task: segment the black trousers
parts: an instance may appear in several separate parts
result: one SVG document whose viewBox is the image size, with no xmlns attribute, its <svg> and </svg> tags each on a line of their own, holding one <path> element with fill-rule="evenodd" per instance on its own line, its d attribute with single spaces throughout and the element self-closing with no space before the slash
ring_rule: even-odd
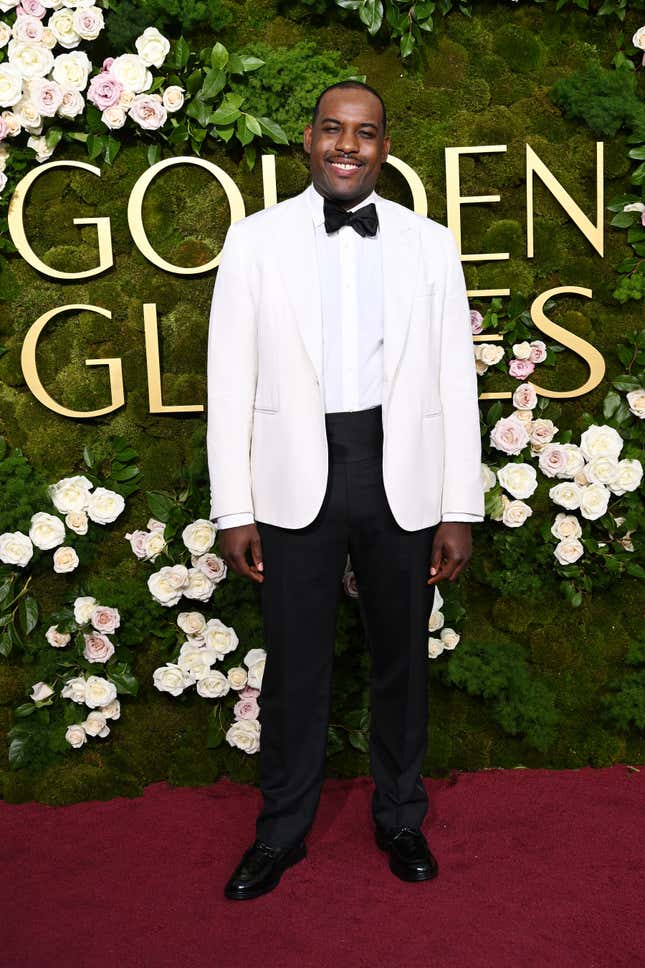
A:
<svg viewBox="0 0 645 968">
<path fill-rule="evenodd" d="M 371 815 L 386 829 L 403 824 L 420 826 L 429 803 L 420 775 L 427 746 L 428 698 L 428 620 L 434 596 L 434 585 L 427 585 L 435 526 L 407 532 L 394 519 L 385 494 L 382 471 L 382 415 L 380 406 L 368 410 L 326 413 L 329 464 L 328 485 L 320 511 L 313 522 L 303 528 L 289 529 L 257 521 L 263 552 L 265 578 L 260 587 L 265 644 L 267 655 L 259 703 L 261 728 L 259 776 L 263 805 L 256 822 L 256 835 L 272 846 L 289 846 L 303 839 L 314 819 L 324 779 L 336 621 L 346 557 L 349 552 L 359 591 L 359 608 L 371 661 L 370 704 L 370 766 L 375 783 Z"/>
</svg>

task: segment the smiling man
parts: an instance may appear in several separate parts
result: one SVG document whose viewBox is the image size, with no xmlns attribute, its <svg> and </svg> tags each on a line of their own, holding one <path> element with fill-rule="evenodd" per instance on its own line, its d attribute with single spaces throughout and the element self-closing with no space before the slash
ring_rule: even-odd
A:
<svg viewBox="0 0 645 968">
<path fill-rule="evenodd" d="M 428 744 L 428 623 L 437 581 L 457 579 L 471 556 L 471 524 L 484 518 L 477 383 L 465 283 L 456 243 L 447 228 L 379 195 L 374 187 L 390 148 L 385 105 L 375 89 L 356 81 L 343 81 L 321 92 L 302 142 L 310 160 L 311 182 L 301 193 L 229 227 L 213 292 L 208 343 L 208 450 L 212 518 L 217 522 L 220 553 L 231 569 L 260 585 L 267 658 L 260 696 L 259 777 L 263 803 L 256 821 L 256 835 L 224 887 L 229 899 L 251 899 L 275 888 L 285 870 L 307 856 L 305 837 L 313 822 L 324 778 L 337 609 L 348 553 L 356 576 L 360 614 L 371 659 L 370 764 L 375 784 L 371 806 L 376 845 L 388 853 L 390 871 L 405 881 L 433 879 L 439 868 L 420 828 L 429 804 L 421 772 Z"/>
</svg>

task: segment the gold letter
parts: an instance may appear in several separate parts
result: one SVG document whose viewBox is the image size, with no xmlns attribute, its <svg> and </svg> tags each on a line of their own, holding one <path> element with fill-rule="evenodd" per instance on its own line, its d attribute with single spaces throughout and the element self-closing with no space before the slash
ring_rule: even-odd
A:
<svg viewBox="0 0 645 968">
<path fill-rule="evenodd" d="M 169 272 L 181 275 L 190 275 L 206 272 L 214 268 L 219 264 L 221 252 L 205 265 L 192 267 L 180 267 L 166 261 L 152 248 L 145 232 L 142 216 L 143 199 L 148 187 L 159 172 L 169 167 L 181 164 L 190 164 L 205 168 L 220 182 L 226 194 L 230 206 L 231 224 L 244 217 L 245 213 L 243 198 L 233 180 L 223 169 L 204 159 L 190 156 L 180 156 L 163 160 L 150 167 L 136 182 L 129 199 L 127 214 L 130 230 L 135 243 L 145 258 L 155 265 Z"/>
<path fill-rule="evenodd" d="M 158 324 L 155 303 L 145 303 L 143 307 L 144 311 L 144 324 L 148 385 L 150 413 L 186 412 L 200 412 L 204 410 L 203 405 L 164 405 L 162 401 L 161 376 L 160 368 Z"/>
<path fill-rule="evenodd" d="M 462 252 L 461 233 L 460 208 L 463 203 L 500 202 L 500 195 L 475 196 L 461 197 L 460 191 L 459 155 L 463 153 L 488 152 L 506 152 L 506 145 L 489 145 L 487 146 L 455 147 L 445 147 L 446 189 L 447 225 L 453 232 L 459 251 Z M 511 255 L 507 253 L 461 254 L 462 261 L 500 260 L 509 259 Z"/>
<path fill-rule="evenodd" d="M 526 145 L 527 159 L 527 179 L 526 183 L 527 199 L 527 256 L 532 259 L 534 255 L 533 213 L 533 173 L 537 174 L 554 197 L 561 205 L 576 225 L 601 256 L 603 256 L 603 154 L 604 142 L 596 142 L 596 197 L 597 201 L 596 216 L 597 225 L 593 224 L 529 145 Z"/>
<path fill-rule="evenodd" d="M 571 293 L 583 295 L 588 298 L 592 298 L 592 290 L 580 287 L 570 286 L 554 288 L 543 293 L 535 299 L 530 308 L 531 318 L 540 331 L 555 339 L 582 357 L 589 366 L 590 372 L 588 379 L 583 385 L 573 390 L 563 391 L 555 391 L 542 388 L 532 381 L 528 381 L 533 385 L 538 394 L 553 398 L 569 398 L 583 395 L 595 389 L 602 381 L 605 371 L 605 363 L 603 357 L 596 348 L 581 338 L 573 334 L 565 328 L 554 323 L 545 316 L 543 309 L 545 302 L 553 296 L 563 293 Z"/>
<path fill-rule="evenodd" d="M 36 364 L 36 350 L 39 336 L 48 322 L 57 315 L 68 310 L 80 310 L 93 311 L 111 319 L 111 312 L 101 307 L 82 304 L 69 304 L 51 310 L 42 315 L 29 329 L 23 345 L 21 356 L 21 367 L 28 386 L 36 398 L 47 408 L 61 415 L 81 419 L 87 419 L 113 412 L 124 404 L 124 391 L 121 362 L 120 358 L 90 359 L 85 360 L 86 365 L 102 365 L 108 367 L 112 403 L 104 408 L 92 411 L 74 411 L 60 405 L 47 393 L 38 375 Z"/>
<path fill-rule="evenodd" d="M 8 210 L 8 227 L 13 242 L 23 258 L 37 270 L 50 277 L 61 279 L 83 279 L 98 275 L 113 265 L 113 258 L 111 245 L 110 222 L 108 217 L 91 218 L 93 217 L 72 218 L 73 224 L 77 225 L 96 224 L 99 253 L 99 265 L 92 269 L 75 272 L 68 272 L 57 270 L 48 266 L 38 258 L 29 245 L 24 228 L 23 207 L 29 189 L 35 180 L 47 170 L 63 166 L 82 168 L 100 177 L 101 173 L 100 169 L 83 161 L 65 160 L 57 160 L 33 169 L 21 179 L 14 192 Z"/>
</svg>

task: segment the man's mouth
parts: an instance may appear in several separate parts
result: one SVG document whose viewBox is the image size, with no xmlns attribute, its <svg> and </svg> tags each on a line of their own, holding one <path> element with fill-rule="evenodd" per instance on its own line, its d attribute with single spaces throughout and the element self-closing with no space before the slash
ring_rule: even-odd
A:
<svg viewBox="0 0 645 968">
<path fill-rule="evenodd" d="M 340 173 L 347 174 L 351 174 L 358 170 L 363 164 L 352 159 L 332 159 L 327 162 L 331 168 Z"/>
</svg>

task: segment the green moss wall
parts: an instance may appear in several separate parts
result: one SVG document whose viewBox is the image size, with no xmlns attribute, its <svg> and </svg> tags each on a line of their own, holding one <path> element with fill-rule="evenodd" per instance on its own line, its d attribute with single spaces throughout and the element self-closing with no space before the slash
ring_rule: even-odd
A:
<svg viewBox="0 0 645 968">
<path fill-rule="evenodd" d="M 641 23 L 632 13 L 624 23 L 575 11 L 555 13 L 553 5 L 479 4 L 472 19 L 451 13 L 428 38 L 426 63 L 416 69 L 402 63 L 395 50 L 370 39 L 354 18 L 340 11 L 316 22 L 267 2 L 234 3 L 236 23 L 217 38 L 234 50 L 264 44 L 278 53 L 267 63 L 274 89 L 252 95 L 278 122 L 302 128 L 318 89 L 353 68 L 384 94 L 389 114 L 393 153 L 416 169 L 427 191 L 430 217 L 445 223 L 444 147 L 506 143 L 507 152 L 462 158 L 462 194 L 501 194 L 500 204 L 463 207 L 463 251 L 511 250 L 511 261 L 464 266 L 469 288 L 508 287 L 530 299 L 549 287 L 568 284 L 593 287 L 593 300 L 560 300 L 557 319 L 605 353 L 609 376 L 623 371 L 612 350 L 622 335 L 643 325 L 641 303 L 616 304 L 614 266 L 629 254 L 624 233 L 607 227 L 605 259 L 597 255 L 541 184 L 535 188 L 536 258 L 526 260 L 525 142 L 531 145 L 592 220 L 595 212 L 595 137 L 584 125 L 565 120 L 547 94 L 552 83 L 595 60 L 609 67 L 619 30 L 629 36 Z M 38 255 L 55 268 L 76 270 L 96 263 L 95 230 L 72 225 L 73 217 L 110 216 L 115 267 L 96 280 L 62 284 L 43 277 L 19 259 L 13 259 L 1 311 L 0 410 L 1 429 L 51 482 L 72 472 L 85 444 L 119 432 L 139 451 L 145 488 L 172 489 L 186 464 L 204 459 L 205 415 L 152 416 L 148 413 L 142 305 L 155 301 L 160 321 L 164 402 L 205 403 L 206 340 L 213 274 L 181 279 L 153 268 L 133 246 L 126 220 L 128 195 L 147 165 L 144 146 L 126 146 L 99 179 L 83 171 L 54 171 L 35 185 L 27 209 L 27 232 Z M 644 594 L 634 578 L 595 592 L 577 611 L 566 606 L 549 566 L 531 573 L 531 588 L 504 593 L 490 577 L 504 564 L 490 537 L 503 526 L 489 522 L 474 529 L 474 557 L 460 592 L 465 614 L 461 642 L 476 642 L 498 654 L 513 648 L 531 682 L 545 688 L 558 717 L 546 744 L 534 743 L 526 723 L 514 734 L 508 711 L 449 683 L 438 662 L 428 661 L 431 680 L 430 739 L 426 772 L 520 766 L 563 768 L 643 760 L 643 733 L 617 730 L 599 716 L 601 699 L 623 673 L 625 653 L 640 631 Z M 125 531 L 144 526 L 148 513 L 143 492 L 135 495 L 100 550 L 99 566 L 83 576 L 92 594 L 122 610 L 122 624 L 130 623 L 141 690 L 136 701 L 126 697 L 109 738 L 69 753 L 45 771 L 10 771 L 1 734 L 0 762 L 5 799 L 56 803 L 139 793 L 146 783 L 166 778 L 175 784 L 207 784 L 223 774 L 256 783 L 258 758 L 227 747 L 206 750 L 208 704 L 195 695 L 172 699 L 152 687 L 152 670 L 167 660 L 155 631 L 169 616 L 149 599 L 143 572 L 123 538 Z M 200 169 L 183 166 L 158 178 L 146 197 L 144 220 L 152 244 L 166 259 L 185 264 L 204 262 L 220 249 L 229 221 L 224 191 Z M 82 313 L 59 320 L 41 342 L 37 363 L 48 391 L 68 407 L 89 410 L 107 404 L 104 368 L 84 368 L 85 357 L 122 357 L 127 405 L 108 417 L 84 422 L 62 418 L 43 408 L 24 387 L 19 355 L 27 328 L 42 312 L 66 303 L 93 303 L 110 309 L 112 319 Z M 343 599 L 339 623 L 332 723 L 366 704 L 368 669 L 355 599 Z M 231 573 L 212 613 L 235 627 L 245 648 L 263 645 L 257 591 Z M 13 705 L 26 700 L 32 681 L 29 668 L 13 660 L 0 663 L 0 734 L 10 725 Z M 220 147 L 205 155 L 235 178 L 250 214 L 263 206 L 260 164 L 250 173 Z M 306 157 L 297 142 L 277 155 L 278 198 L 290 197 L 308 184 Z M 629 190 L 627 144 L 621 134 L 605 144 L 606 199 Z M 579 433 L 584 410 L 601 416 L 608 381 L 590 395 L 564 404 L 559 425 Z M 566 352 L 556 368 L 539 373 L 544 385 L 561 388 L 581 383 L 587 372 L 581 361 Z M 368 773 L 367 755 L 349 747 L 328 759 L 328 775 Z M 40 581 L 38 595 L 44 610 L 56 608 L 68 593 L 69 581 L 55 575 Z M 387 166 L 378 185 L 382 194 L 409 205 L 408 187 L 396 172 Z M 495 373 L 482 379 L 482 391 L 512 390 L 516 382 Z M 301 92 L 298 117 L 288 92 Z M 202 34 L 192 39 L 195 47 L 216 39 Z M 521 568 L 523 535 L 517 534 L 517 559 Z M 87 159 L 66 146 L 63 157 Z M 311 42 L 305 57 L 297 44 Z"/>
</svg>

